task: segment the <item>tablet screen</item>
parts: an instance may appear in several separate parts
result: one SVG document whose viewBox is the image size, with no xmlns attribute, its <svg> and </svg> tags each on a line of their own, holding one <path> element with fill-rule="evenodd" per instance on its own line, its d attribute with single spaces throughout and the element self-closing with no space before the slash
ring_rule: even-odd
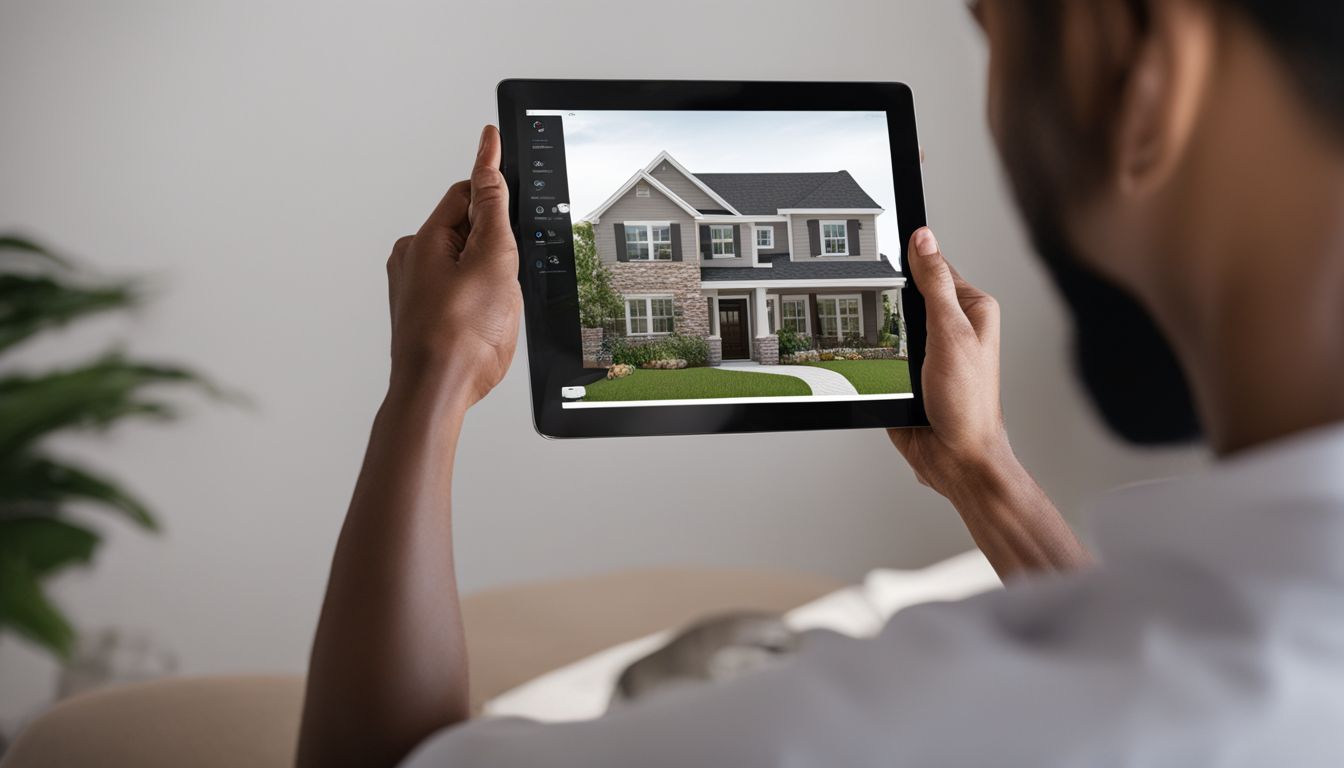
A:
<svg viewBox="0 0 1344 768">
<path fill-rule="evenodd" d="M 571 280 L 579 311 L 571 319 L 580 338 L 570 376 L 551 381 L 565 410 L 906 400 L 913 397 L 900 260 L 902 247 L 887 114 L 881 111 L 594 110 L 528 108 L 517 141 L 519 215 L 526 271 L 557 281 Z"/>
</svg>

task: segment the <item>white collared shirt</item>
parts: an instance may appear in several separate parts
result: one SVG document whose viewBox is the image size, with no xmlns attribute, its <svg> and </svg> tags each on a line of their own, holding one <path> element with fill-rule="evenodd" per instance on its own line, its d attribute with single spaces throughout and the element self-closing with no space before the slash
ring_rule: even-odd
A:
<svg viewBox="0 0 1344 768">
<path fill-rule="evenodd" d="M 807 648 L 789 663 L 728 683 L 673 690 L 592 721 L 546 725 L 513 719 L 475 721 L 434 734 L 403 764 L 411 768 L 496 765 L 600 768 L 607 766 L 885 766 L 1344 766 L 1344 429 L 1343 425 L 1300 435 L 1251 451 L 1189 478 L 1126 488 L 1106 496 L 1094 512 L 1091 538 L 1103 565 L 1088 573 L 1013 581 L 1006 589 L 959 602 L 921 605 L 898 613 L 874 640 L 830 639 Z"/>
</svg>

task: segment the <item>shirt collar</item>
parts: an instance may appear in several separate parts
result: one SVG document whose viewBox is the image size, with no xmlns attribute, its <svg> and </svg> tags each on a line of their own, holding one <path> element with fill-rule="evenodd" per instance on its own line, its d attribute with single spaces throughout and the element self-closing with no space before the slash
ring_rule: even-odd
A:
<svg viewBox="0 0 1344 768">
<path fill-rule="evenodd" d="M 1126 486 L 1108 493 L 1092 509 L 1089 529 L 1103 563 L 1136 556 L 1170 556 L 1202 564 L 1215 570 L 1267 570 L 1281 575 L 1289 572 L 1316 573 L 1344 585 L 1344 422 L 1284 438 L 1238 454 L 1189 477 Z"/>
</svg>

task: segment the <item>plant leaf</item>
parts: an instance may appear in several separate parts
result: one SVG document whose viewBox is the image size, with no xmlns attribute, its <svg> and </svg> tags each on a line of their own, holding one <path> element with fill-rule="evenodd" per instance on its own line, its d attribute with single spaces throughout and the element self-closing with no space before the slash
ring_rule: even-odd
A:
<svg viewBox="0 0 1344 768">
<path fill-rule="evenodd" d="M 44 330 L 61 326 L 86 315 L 132 306 L 137 303 L 138 296 L 129 284 L 113 284 L 91 287 L 80 287 L 42 275 L 0 274 L 0 353 Z"/>
<path fill-rule="evenodd" d="M 0 628 L 8 627 L 62 658 L 68 658 L 75 639 L 75 631 L 59 610 L 47 598 L 37 577 L 19 561 L 0 558 Z"/>
<path fill-rule="evenodd" d="M 7 461 L 0 461 L 0 518 L 4 517 L 4 511 L 54 507 L 62 502 L 84 500 L 117 510 L 142 527 L 151 530 L 158 530 L 157 522 L 143 503 L 112 480 L 71 464 L 58 462 L 45 457 L 20 454 Z"/>
<path fill-rule="evenodd" d="M 144 388 L 164 384 L 196 384 L 217 395 L 216 389 L 192 371 L 183 368 L 130 362 L 120 355 L 114 354 L 78 368 L 57 371 L 35 376 L 17 375 L 0 379 L 0 460 L 11 457 L 43 436 L 58 430 L 73 428 L 105 427 L 126 416 L 137 415 L 169 419 L 176 414 L 168 404 L 139 397 Z"/>
<path fill-rule="evenodd" d="M 65 567 L 89 561 L 100 540 L 99 536 L 88 529 L 51 517 L 34 517 L 0 519 L 0 560 L 19 563 L 36 578 L 44 578 Z"/>
<path fill-rule="evenodd" d="M 64 268 L 71 267 L 69 262 L 34 241 L 12 234 L 0 234 L 0 252 L 9 251 L 15 251 L 26 254 L 39 257 Z"/>
</svg>

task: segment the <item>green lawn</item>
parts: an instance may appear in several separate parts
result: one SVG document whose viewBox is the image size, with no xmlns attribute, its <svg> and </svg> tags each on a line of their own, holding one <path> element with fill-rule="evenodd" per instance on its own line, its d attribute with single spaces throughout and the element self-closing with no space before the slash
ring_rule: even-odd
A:
<svg viewBox="0 0 1344 768">
<path fill-rule="evenodd" d="M 585 401 L 626 401 L 781 396 L 808 396 L 812 394 L 810 387 L 803 381 L 791 376 L 723 370 L 714 368 L 689 368 L 680 370 L 651 370 L 641 369 L 624 378 L 598 381 L 586 387 Z"/>
<path fill-rule="evenodd" d="M 908 393 L 912 391 L 908 363 L 903 360 L 838 360 L 804 364 L 814 367 L 825 368 L 839 373 L 847 378 L 855 387 L 860 394 L 879 394 Z"/>
</svg>

